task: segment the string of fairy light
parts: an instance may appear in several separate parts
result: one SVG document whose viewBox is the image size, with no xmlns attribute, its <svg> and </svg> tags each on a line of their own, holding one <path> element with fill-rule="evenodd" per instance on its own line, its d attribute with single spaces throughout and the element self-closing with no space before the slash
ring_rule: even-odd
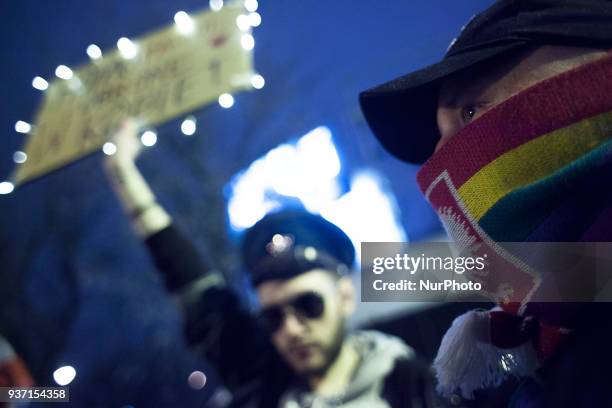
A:
<svg viewBox="0 0 612 408">
<path fill-rule="evenodd" d="M 245 12 L 237 17 L 235 22 L 241 33 L 240 43 L 243 49 L 247 51 L 254 50 L 255 40 L 251 32 L 252 28 L 259 27 L 261 23 L 261 15 L 257 12 L 258 6 L 258 0 L 244 0 L 243 4 Z M 174 21 L 176 29 L 181 35 L 188 36 L 192 35 L 197 29 L 196 23 L 186 11 L 179 11 L 174 14 Z M 126 37 L 122 37 L 117 40 L 117 48 L 121 56 L 126 59 L 133 59 L 139 54 L 139 46 L 137 42 Z M 70 88 L 77 90 L 82 84 L 71 68 L 62 64 L 56 67 L 54 73 L 57 78 L 67 81 Z M 197 130 L 197 120 L 195 116 L 191 115 L 184 118 L 180 126 L 181 132 L 186 136 L 193 136 Z M 157 139 L 157 133 L 155 129 L 150 128 L 143 131 L 140 136 L 141 143 L 147 147 L 155 146 Z M 26 135 L 35 133 L 35 126 L 24 120 L 15 121 L 14 130 L 18 133 Z M 103 51 L 97 44 L 91 44 L 85 49 L 90 61 L 96 61 L 103 58 Z M 222 108 L 229 109 L 234 105 L 235 101 L 233 95 L 229 93 L 222 93 L 218 98 L 218 103 Z M 36 75 L 31 82 L 32 87 L 42 92 L 48 89 L 49 83 L 44 77 Z M 250 78 L 251 86 L 258 90 L 263 88 L 265 84 L 265 78 L 259 74 L 255 73 Z M 19 150 L 13 153 L 13 162 L 18 165 L 25 163 L 28 159 L 26 152 Z M 9 180 L 0 182 L 0 194 L 10 194 L 14 189 L 14 184 Z M 209 6 L 212 11 L 220 11 L 224 6 L 224 0 L 209 0 Z M 117 148 L 112 142 L 107 142 L 102 147 L 103 152 L 108 155 L 116 154 Z"/>
<path fill-rule="evenodd" d="M 258 27 L 261 23 L 261 17 L 257 12 L 258 4 L 257 0 L 244 0 L 244 7 L 247 13 L 239 15 L 236 21 L 238 28 L 244 32 L 241 37 L 241 45 L 246 50 L 253 50 L 255 43 L 254 38 L 249 32 L 252 27 Z M 196 30 L 195 21 L 184 11 L 178 11 L 174 16 L 175 27 L 181 34 L 190 35 Z M 77 370 L 72 365 L 65 365 L 56 369 L 53 374 L 54 381 L 59 385 L 65 386 L 71 383 L 77 376 Z M 117 42 L 117 47 L 123 58 L 130 59 L 135 58 L 138 54 L 138 44 L 126 37 L 122 37 Z M 188 385 L 194 389 L 202 389 L 206 383 L 206 375 L 200 370 L 190 373 L 187 379 Z M 180 128 L 182 133 L 187 136 L 195 135 L 197 128 L 197 119 L 193 116 L 187 116 L 181 123 Z M 147 129 L 139 136 L 143 145 L 149 147 L 155 145 L 157 141 L 157 132 L 153 129 Z M 55 75 L 62 80 L 71 80 L 75 78 L 73 71 L 67 65 L 59 65 L 55 70 Z M 22 134 L 30 134 L 34 132 L 34 126 L 24 120 L 18 120 L 15 124 L 15 131 Z M 104 57 L 102 51 L 96 44 L 90 44 L 85 51 L 91 60 L 98 60 Z M 224 93 L 218 96 L 218 102 L 221 107 L 228 109 L 234 105 L 234 97 L 228 93 Z M 48 81 L 39 75 L 32 79 L 32 87 L 43 92 L 47 90 L 49 86 Z M 265 80 L 261 75 L 255 73 L 251 78 L 251 85 L 256 89 L 264 88 Z M 0 182 L 0 194 L 10 194 L 15 186 L 9 181 Z M 16 151 L 13 156 L 13 160 L 17 165 L 26 162 L 27 156 L 24 151 Z M 114 154 L 117 150 L 116 146 L 109 142 L 103 145 L 102 149 L 105 154 L 110 155 Z M 223 8 L 223 0 L 210 0 L 210 9 L 217 12 Z"/>
</svg>

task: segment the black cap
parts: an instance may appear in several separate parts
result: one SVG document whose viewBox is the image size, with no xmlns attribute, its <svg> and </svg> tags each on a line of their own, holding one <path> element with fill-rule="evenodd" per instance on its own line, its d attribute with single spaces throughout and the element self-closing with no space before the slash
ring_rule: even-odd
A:
<svg viewBox="0 0 612 408">
<path fill-rule="evenodd" d="M 265 281 L 276 279 L 287 279 L 311 270 L 320 268 L 333 271 L 342 274 L 348 272 L 353 265 L 355 254 L 353 244 L 345 233 L 338 227 L 321 217 L 301 210 L 285 210 L 268 214 L 247 231 L 242 242 L 243 258 L 252 278 L 253 285 L 258 285 Z"/>
<path fill-rule="evenodd" d="M 501 55 L 538 45 L 558 45 L 600 48 L 610 48 L 612 44 L 612 0 L 500 0 L 483 12 L 471 19 L 451 45 L 441 62 L 360 93 L 360 102 L 362 110 L 372 131 L 387 150 L 399 159 L 410 163 L 421 164 L 431 155 L 440 137 L 436 122 L 437 101 L 441 80 L 454 73 Z"/>
</svg>

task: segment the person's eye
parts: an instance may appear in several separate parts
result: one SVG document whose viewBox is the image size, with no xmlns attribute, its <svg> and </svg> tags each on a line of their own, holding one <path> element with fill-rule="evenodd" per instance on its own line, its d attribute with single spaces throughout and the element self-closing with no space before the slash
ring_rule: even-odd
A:
<svg viewBox="0 0 612 408">
<path fill-rule="evenodd" d="M 472 121 L 477 112 L 477 108 L 476 105 L 467 105 L 462 108 L 461 113 L 461 117 L 464 123 L 468 123 Z"/>
<path fill-rule="evenodd" d="M 478 101 L 473 103 L 467 104 L 461 108 L 461 119 L 464 126 L 468 124 L 479 117 L 485 112 L 492 106 L 490 102 L 484 101 Z"/>
</svg>

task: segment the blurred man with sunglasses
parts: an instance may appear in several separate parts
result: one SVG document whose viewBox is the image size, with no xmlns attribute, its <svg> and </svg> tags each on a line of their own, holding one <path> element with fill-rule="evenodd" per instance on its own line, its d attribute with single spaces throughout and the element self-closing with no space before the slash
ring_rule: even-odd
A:
<svg viewBox="0 0 612 408">
<path fill-rule="evenodd" d="M 136 230 L 149 247 L 169 291 L 179 297 L 184 309 L 186 336 L 189 344 L 216 367 L 223 383 L 232 393 L 232 406 L 285 407 L 352 407 L 357 408 L 420 407 L 433 405 L 430 369 L 418 361 L 413 351 L 399 339 L 372 331 L 346 333 L 346 322 L 355 307 L 355 292 L 349 275 L 355 255 L 352 243 L 343 231 L 322 218 L 302 211 L 284 211 L 267 215 L 246 232 L 242 246 L 244 259 L 256 290 L 261 309 L 259 313 L 251 314 L 237 293 L 225 285 L 223 276 L 206 265 L 188 240 L 174 226 L 170 217 L 159 204 L 134 163 L 141 149 L 134 123 L 129 122 L 116 137 L 117 154 L 106 159 L 106 169 L 111 183 L 126 211 L 131 215 Z"/>
<path fill-rule="evenodd" d="M 296 376 L 288 385 L 281 398 L 281 406 L 366 406 L 370 407 L 411 406 L 408 397 L 424 403 L 426 388 L 414 378 L 426 383 L 427 370 L 418 366 L 414 358 L 414 352 L 398 339 L 376 332 L 357 332 L 350 334 L 346 332 L 346 321 L 355 308 L 355 290 L 348 274 L 354 261 L 354 247 L 345 233 L 321 217 L 299 211 L 283 211 L 267 215 L 247 232 L 243 243 L 244 257 L 251 273 L 261 307 L 260 318 L 270 337 L 275 349 Z M 402 385 L 399 389 L 392 383 L 397 379 Z"/>
</svg>

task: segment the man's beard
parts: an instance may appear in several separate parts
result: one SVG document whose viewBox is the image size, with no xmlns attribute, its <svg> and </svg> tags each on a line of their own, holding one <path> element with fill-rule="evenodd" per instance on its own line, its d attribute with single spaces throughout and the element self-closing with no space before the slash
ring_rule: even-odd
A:
<svg viewBox="0 0 612 408">
<path fill-rule="evenodd" d="M 320 366 L 310 368 L 306 368 L 300 375 L 305 376 L 319 376 L 325 374 L 338 357 L 343 346 L 346 335 L 346 331 L 344 319 L 339 319 L 338 323 L 334 329 L 334 333 L 332 338 L 332 342 L 326 347 L 321 344 L 321 350 L 323 354 L 323 364 Z"/>
</svg>

